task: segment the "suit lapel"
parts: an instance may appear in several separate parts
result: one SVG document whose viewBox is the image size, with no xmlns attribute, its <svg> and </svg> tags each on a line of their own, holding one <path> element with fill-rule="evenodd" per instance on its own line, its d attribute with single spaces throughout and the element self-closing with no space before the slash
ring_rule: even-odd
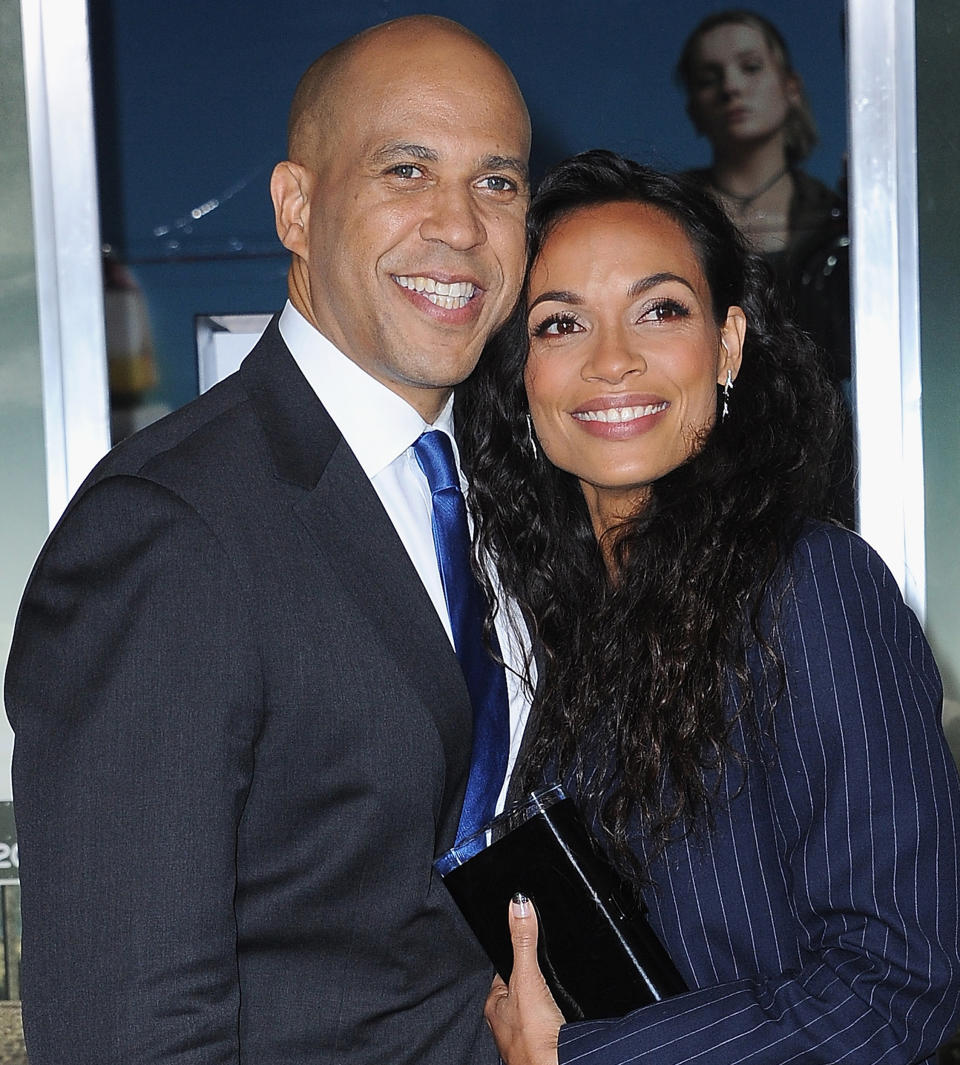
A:
<svg viewBox="0 0 960 1065">
<path fill-rule="evenodd" d="M 317 545 L 319 558 L 337 574 L 340 584 L 380 638 L 385 652 L 393 658 L 435 721 L 451 766 L 468 762 L 473 718 L 463 675 L 439 617 L 395 529 L 365 473 L 283 343 L 275 318 L 241 368 L 241 377 L 254 406 L 280 478 L 301 487 L 305 493 L 294 509 Z M 450 782 L 460 790 L 465 781 Z"/>
<path fill-rule="evenodd" d="M 469 759 L 472 713 L 463 674 L 434 607 L 388 516 L 350 449 L 342 441 L 331 456 L 317 486 L 296 508 L 315 541 L 324 559 L 382 641 L 386 651 L 409 680 L 433 718 L 448 753 L 466 750 Z"/>
</svg>

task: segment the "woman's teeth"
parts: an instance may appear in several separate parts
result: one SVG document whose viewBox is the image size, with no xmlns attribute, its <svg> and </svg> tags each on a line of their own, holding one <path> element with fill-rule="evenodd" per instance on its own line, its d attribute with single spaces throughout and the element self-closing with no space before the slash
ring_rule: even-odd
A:
<svg viewBox="0 0 960 1065">
<path fill-rule="evenodd" d="M 595 421 L 607 423 L 617 423 L 629 421 L 654 414 L 666 409 L 669 404 L 665 401 L 659 403 L 639 406 L 616 407 L 598 410 L 582 411 L 573 412 L 572 416 L 577 420 L 586 421 Z"/>
</svg>

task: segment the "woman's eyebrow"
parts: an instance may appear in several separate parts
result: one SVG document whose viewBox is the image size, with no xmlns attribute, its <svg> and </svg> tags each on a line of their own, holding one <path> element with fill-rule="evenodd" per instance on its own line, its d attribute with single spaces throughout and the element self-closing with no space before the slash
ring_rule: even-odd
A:
<svg viewBox="0 0 960 1065">
<path fill-rule="evenodd" d="M 669 272 L 660 272 L 639 279 L 631 284 L 628 290 L 628 298 L 634 298 L 664 283 L 673 282 L 680 283 L 696 295 L 696 291 L 690 281 L 680 275 Z M 582 296 L 570 290 L 548 290 L 539 295 L 529 304 L 528 313 L 533 310 L 538 304 L 545 302 L 559 302 L 577 306 L 582 305 L 584 301 Z"/>
<path fill-rule="evenodd" d="M 558 302 L 576 305 L 581 305 L 583 301 L 582 297 L 572 291 L 564 290 L 550 290 L 539 295 L 529 306 L 528 311 L 530 311 L 539 304 L 545 302 Z"/>
<path fill-rule="evenodd" d="M 628 294 L 632 298 L 642 294 L 650 289 L 666 282 L 677 282 L 688 288 L 695 295 L 696 291 L 691 283 L 685 277 L 669 272 L 660 272 L 638 280 L 633 283 L 628 290 Z"/>
</svg>

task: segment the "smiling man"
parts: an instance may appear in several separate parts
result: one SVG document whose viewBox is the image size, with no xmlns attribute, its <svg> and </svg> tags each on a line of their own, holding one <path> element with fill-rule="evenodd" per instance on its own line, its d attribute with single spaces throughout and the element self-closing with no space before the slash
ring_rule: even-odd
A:
<svg viewBox="0 0 960 1065">
<path fill-rule="evenodd" d="M 304 76 L 294 96 L 287 159 L 275 168 L 271 188 L 280 238 L 290 251 L 289 301 L 237 373 L 168 419 L 121 444 L 97 467 L 52 535 L 28 584 L 7 672 L 6 705 L 15 728 L 15 804 L 22 852 L 23 1016 L 31 1065 L 492 1065 L 498 1059 L 481 1013 L 492 972 L 431 865 L 465 827 L 461 815 L 478 795 L 485 811 L 501 801 L 526 714 L 526 699 L 510 673 L 476 649 L 468 669 L 456 605 L 448 605 L 434 543 L 431 465 L 420 452 L 422 435 L 436 430 L 454 462 L 452 388 L 467 376 L 519 292 L 523 262 L 529 120 L 515 81 L 500 59 L 462 26 L 426 15 L 375 26 L 321 57 Z M 500 693 L 502 751 L 475 789 L 477 701 L 470 675 L 482 663 L 488 689 Z M 510 664 L 522 653 L 498 619 L 500 651 Z"/>
<path fill-rule="evenodd" d="M 523 266 L 523 222 L 527 203 L 526 168 L 529 122 L 512 75 L 486 46 L 451 23 L 423 18 L 398 21 L 353 40 L 319 60 L 305 75 L 295 95 L 290 123 L 289 160 L 276 167 L 271 185 L 280 237 L 293 255 L 289 292 L 293 307 L 344 354 L 433 422 L 449 395 L 449 389 L 469 375 L 490 332 L 506 315 L 515 299 Z"/>
</svg>

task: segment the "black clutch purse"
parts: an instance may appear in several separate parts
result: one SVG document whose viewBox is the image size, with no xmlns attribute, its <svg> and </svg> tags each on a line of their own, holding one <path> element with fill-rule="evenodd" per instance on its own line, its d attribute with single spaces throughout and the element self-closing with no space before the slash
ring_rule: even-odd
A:
<svg viewBox="0 0 960 1065">
<path fill-rule="evenodd" d="M 577 809 L 558 784 L 537 792 L 437 859 L 434 865 L 502 979 L 509 980 L 513 959 L 507 916 L 509 899 L 519 891 L 534 903 L 539 925 L 538 954 L 541 970 L 567 1022 L 618 1016 L 688 989 L 645 917 L 629 888 L 597 848 Z"/>
</svg>

